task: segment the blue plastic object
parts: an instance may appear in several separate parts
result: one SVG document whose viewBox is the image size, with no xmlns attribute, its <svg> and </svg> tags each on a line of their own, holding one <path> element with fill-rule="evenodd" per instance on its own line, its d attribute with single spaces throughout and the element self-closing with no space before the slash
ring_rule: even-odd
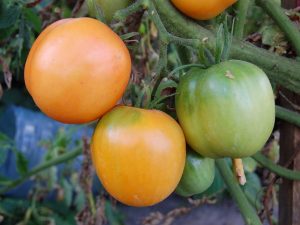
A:
<svg viewBox="0 0 300 225">
<path fill-rule="evenodd" d="M 90 137 L 92 134 L 92 128 L 80 125 L 71 125 L 63 124 L 53 120 L 50 118 L 39 112 L 32 111 L 25 108 L 14 106 L 8 106 L 0 116 L 0 132 L 3 133 L 13 140 L 18 150 L 22 152 L 27 159 L 31 159 L 28 162 L 29 169 L 38 165 L 44 157 L 46 150 L 41 146 L 41 141 L 49 140 L 52 141 L 59 129 L 63 129 L 67 132 L 72 130 L 72 142 L 79 140 L 84 136 Z M 15 179 L 19 177 L 16 167 L 16 161 L 14 151 L 8 151 L 2 165 L 0 165 L 0 174 L 11 179 Z M 6 195 L 16 197 L 26 197 L 33 184 L 32 181 L 26 181 L 25 183 L 8 192 Z M 76 169 L 80 169 L 82 158 L 80 155 L 74 162 L 73 167 Z M 1 145 L 0 147 L 0 157 L 5 157 L 4 151 L 1 154 Z"/>
</svg>

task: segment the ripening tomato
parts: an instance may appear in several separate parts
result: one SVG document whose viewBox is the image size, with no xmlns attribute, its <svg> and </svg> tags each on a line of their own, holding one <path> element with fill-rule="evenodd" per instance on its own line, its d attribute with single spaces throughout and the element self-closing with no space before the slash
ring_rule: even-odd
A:
<svg viewBox="0 0 300 225">
<path fill-rule="evenodd" d="M 110 23 L 116 11 L 127 7 L 134 1 L 132 0 L 88 0 L 87 3 L 89 11 L 89 15 L 94 17 L 96 16 L 95 7 L 94 5 L 99 6 L 102 13 L 106 21 L 106 22 Z"/>
<path fill-rule="evenodd" d="M 171 0 L 172 3 L 182 12 L 188 16 L 199 20 L 207 20 L 211 19 L 215 17 L 221 13 L 238 0 Z"/>
<path fill-rule="evenodd" d="M 253 155 L 262 148 L 268 139 L 272 131 L 275 120 L 275 104 L 273 91 L 269 80 L 264 72 L 256 66 L 247 62 L 236 60 L 230 60 L 213 66 L 206 70 L 192 69 L 183 77 L 178 86 L 176 100 L 176 110 L 179 121 L 183 129 L 188 144 L 196 151 L 205 157 L 217 158 L 222 157 L 241 158 Z"/>
<path fill-rule="evenodd" d="M 123 42 L 109 27 L 95 19 L 87 18 L 62 19 L 50 25 L 42 32 L 34 43 L 28 56 L 25 67 L 25 84 L 34 101 L 41 110 L 50 117 L 61 122 L 78 124 L 92 121 L 100 117 L 114 106 L 124 93 L 130 77 L 131 67 L 131 60 L 128 50 Z"/>
<path fill-rule="evenodd" d="M 183 174 L 179 183 L 176 189 L 176 193 L 181 196 L 186 197 L 201 193 L 208 189 L 214 181 L 215 173 L 215 161 L 210 158 L 205 158 L 201 156 L 193 150 L 188 150 L 187 153 L 185 166 Z"/>
<path fill-rule="evenodd" d="M 93 163 L 100 181 L 104 187 L 114 198 L 127 205 L 140 207 L 153 205 L 163 200 L 171 194 L 175 189 L 181 178 L 185 164 L 186 146 L 184 135 L 178 123 L 171 117 L 163 112 L 156 110 L 147 110 L 124 106 L 118 106 L 103 116 L 96 128 L 92 138 L 91 146 Z"/>
</svg>

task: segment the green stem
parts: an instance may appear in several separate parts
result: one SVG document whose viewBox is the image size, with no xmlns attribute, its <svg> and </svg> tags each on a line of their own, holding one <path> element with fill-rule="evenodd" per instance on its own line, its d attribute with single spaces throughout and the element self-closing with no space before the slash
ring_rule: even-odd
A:
<svg viewBox="0 0 300 225">
<path fill-rule="evenodd" d="M 274 3 L 274 0 L 256 0 L 257 4 L 261 6 L 277 24 L 285 34 L 287 38 L 291 43 L 294 47 L 296 51 L 298 56 L 300 56 L 300 33 L 298 29 L 295 24 L 291 21 L 285 13 L 283 9 L 278 4 Z"/>
<path fill-rule="evenodd" d="M 286 109 L 280 106 L 276 106 L 276 117 L 280 119 L 284 120 L 299 127 L 300 127 L 300 114 L 296 112 Z"/>
<path fill-rule="evenodd" d="M 252 158 L 254 159 L 260 164 L 264 167 L 268 169 L 272 172 L 276 174 L 281 177 L 291 180 L 295 180 L 299 181 L 300 179 L 300 172 L 291 170 L 288 169 L 283 167 L 276 164 L 272 161 L 260 153 L 256 153 Z"/>
<path fill-rule="evenodd" d="M 237 14 L 235 22 L 234 36 L 238 39 L 243 39 L 244 33 L 244 29 L 246 21 L 248 9 L 250 1 L 251 0 L 240 0 L 236 3 L 237 9 L 236 7 L 237 13 Z"/>
<path fill-rule="evenodd" d="M 203 69 L 207 68 L 202 64 L 185 64 L 187 65 L 183 65 L 176 68 L 168 74 L 170 75 L 168 76 L 172 76 L 171 77 L 175 74 L 181 70 L 183 70 L 189 68 L 195 67 Z"/>
<path fill-rule="evenodd" d="M 89 192 L 87 197 L 88 199 L 89 205 L 93 216 L 96 216 L 96 208 L 94 198 L 92 192 Z"/>
<path fill-rule="evenodd" d="M 38 174 L 38 173 L 51 167 L 65 162 L 69 160 L 73 159 L 80 155 L 82 152 L 82 147 L 78 147 L 78 148 L 72 151 L 68 151 L 68 152 L 63 154 L 58 157 L 45 162 L 40 165 L 39 165 L 30 171 L 25 174 L 21 177 L 13 181 L 9 184 L 5 186 L 6 187 L 0 189 L 0 195 L 5 193 L 11 189 L 21 184 L 27 180 L 29 178 L 34 175 Z"/>
<path fill-rule="evenodd" d="M 143 8 L 147 8 L 149 3 L 148 0 L 139 0 L 137 1 L 128 7 L 124 9 L 122 9 L 116 12 L 113 17 L 114 20 L 123 21 L 124 21 L 128 18 L 127 17 L 136 12 L 142 9 Z"/>
<path fill-rule="evenodd" d="M 237 40 L 233 40 L 232 47 L 230 53 L 231 58 L 250 62 L 260 67 L 266 72 L 270 79 L 288 89 L 297 93 L 300 93 L 300 79 L 299 75 L 300 67 L 300 63 L 294 60 L 279 56 L 276 55 L 264 49 L 259 48 L 249 43 Z M 167 30 L 173 35 L 190 39 L 207 40 L 206 45 L 212 52 L 215 52 L 215 35 L 210 31 L 204 28 L 197 23 L 182 16 L 169 1 L 163 0 L 152 0 Z"/>
<path fill-rule="evenodd" d="M 188 46 L 197 48 L 202 43 L 199 40 L 195 39 L 188 39 L 182 38 L 172 35 L 168 33 L 168 37 L 169 41 L 175 44 L 184 46 Z"/>
<path fill-rule="evenodd" d="M 160 47 L 159 60 L 156 68 L 153 75 L 156 77 L 155 82 L 155 83 L 151 92 L 151 98 L 153 99 L 160 84 L 164 77 L 167 76 L 167 73 L 164 74 L 163 71 L 167 64 L 167 50 L 168 44 L 162 43 L 161 42 Z"/>
<path fill-rule="evenodd" d="M 216 159 L 216 164 L 227 186 L 228 190 L 233 198 L 236 202 L 242 214 L 247 225 L 262 225 L 262 224 L 254 209 L 250 204 L 246 197 L 229 167 L 225 159 Z"/>
</svg>

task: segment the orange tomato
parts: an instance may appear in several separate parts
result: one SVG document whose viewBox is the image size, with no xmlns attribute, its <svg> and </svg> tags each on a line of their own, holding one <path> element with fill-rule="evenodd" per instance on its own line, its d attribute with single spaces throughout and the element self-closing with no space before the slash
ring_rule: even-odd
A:
<svg viewBox="0 0 300 225">
<path fill-rule="evenodd" d="M 186 146 L 185 140 L 183 132 L 177 122 L 168 115 L 163 112 L 155 110 L 147 110 L 124 106 L 118 106 L 108 113 L 101 119 L 96 128 L 93 136 L 91 146 L 93 163 L 96 170 L 97 174 L 106 190 L 115 198 L 121 202 L 128 205 L 140 207 L 153 205 L 163 200 L 171 194 L 175 189 L 181 178 L 185 164 Z"/>
<path fill-rule="evenodd" d="M 47 27 L 39 36 L 33 45 L 28 56 L 25 67 L 25 83 L 28 90 L 36 104 L 41 110 L 50 117 L 61 122 L 78 124 L 92 121 L 100 117 L 114 106 L 124 93 L 130 77 L 131 67 L 131 60 L 128 50 L 123 42 L 109 27 L 97 20 L 90 18 L 74 18 L 72 19 L 64 19 L 56 22 Z"/>
<path fill-rule="evenodd" d="M 236 2 L 238 0 L 171 0 L 172 3 L 182 12 L 188 16 L 199 20 L 206 20 L 211 19 L 215 17 L 225 10 L 227 8 Z"/>
</svg>

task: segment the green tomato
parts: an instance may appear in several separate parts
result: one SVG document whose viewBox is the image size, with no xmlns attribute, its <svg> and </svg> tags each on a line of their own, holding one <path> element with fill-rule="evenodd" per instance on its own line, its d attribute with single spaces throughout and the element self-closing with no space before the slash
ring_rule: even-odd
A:
<svg viewBox="0 0 300 225">
<path fill-rule="evenodd" d="M 275 105 L 273 91 L 269 80 L 264 72 L 256 66 L 247 62 L 235 60 L 230 60 L 213 66 L 206 70 L 192 69 L 182 78 L 177 89 L 176 102 L 176 112 L 188 143 L 193 149 L 205 157 L 218 158 L 222 157 L 241 158 L 253 155 L 262 148 L 272 132 L 275 120 Z"/>
<path fill-rule="evenodd" d="M 215 163 L 213 159 L 201 157 L 199 154 L 191 150 L 187 151 L 186 161 L 183 174 L 179 183 L 175 191 L 179 196 L 187 197 L 204 192 L 204 191 L 210 187 L 214 180 L 215 172 Z"/>
<path fill-rule="evenodd" d="M 244 168 L 245 171 L 249 172 L 253 172 L 255 171 L 257 167 L 257 163 L 254 159 L 250 157 L 247 157 L 242 159 Z"/>
<path fill-rule="evenodd" d="M 102 15 L 105 19 L 107 23 L 110 23 L 112 19 L 115 12 L 121 9 L 128 7 L 133 1 L 134 0 L 88 0 L 87 2 L 90 16 L 94 17 L 96 16 L 96 12 L 95 5 L 99 6 L 101 10 Z"/>
</svg>

